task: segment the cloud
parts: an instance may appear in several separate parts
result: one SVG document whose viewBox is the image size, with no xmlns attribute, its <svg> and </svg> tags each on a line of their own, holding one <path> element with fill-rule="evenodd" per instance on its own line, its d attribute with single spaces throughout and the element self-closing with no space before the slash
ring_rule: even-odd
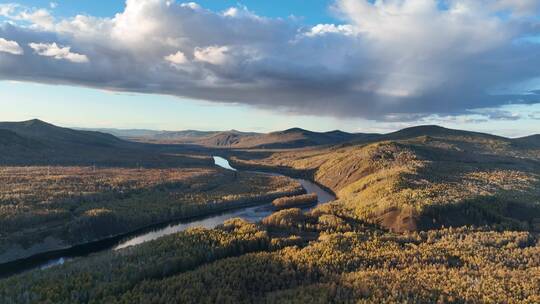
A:
<svg viewBox="0 0 540 304">
<path fill-rule="evenodd" d="M 196 47 L 194 53 L 194 57 L 197 61 L 210 63 L 216 65 L 220 65 L 225 64 L 228 60 L 228 54 L 229 48 L 226 46 L 209 46 L 211 47 L 202 48 Z"/>
<path fill-rule="evenodd" d="M 29 43 L 28 45 L 33 49 L 35 53 L 41 56 L 52 57 L 58 60 L 65 60 L 76 63 L 85 63 L 89 62 L 88 57 L 85 55 L 71 52 L 71 47 L 64 46 L 60 46 L 55 43 L 45 44 L 47 43 Z"/>
<path fill-rule="evenodd" d="M 343 35 L 350 36 L 357 34 L 354 29 L 351 25 L 345 25 L 325 24 L 318 24 L 313 27 L 306 33 L 305 34 L 306 36 L 311 37 L 319 35 L 334 34 L 339 34 Z"/>
<path fill-rule="evenodd" d="M 15 55 L 20 55 L 25 54 L 23 50 L 16 41 L 12 41 L 1 38 L 0 39 L 0 52 L 3 52 Z"/>
<path fill-rule="evenodd" d="M 11 16 L 16 9 L 17 9 L 18 5 L 13 3 L 8 3 L 6 4 L 0 4 L 0 16 L 5 17 Z"/>
<path fill-rule="evenodd" d="M 33 27 L 42 29 L 49 30 L 53 29 L 54 25 L 54 18 L 47 9 L 41 8 L 28 8 L 24 6 L 14 3 L 10 3 L 6 4 L 0 4 L 0 16 L 10 19 L 14 21 L 21 21 L 30 23 Z"/>
<path fill-rule="evenodd" d="M 521 114 L 518 113 L 500 109 L 479 109 L 477 110 L 471 111 L 471 113 L 475 113 L 485 117 L 490 120 L 494 120 L 513 121 L 519 120 L 523 118 Z"/>
<path fill-rule="evenodd" d="M 165 56 L 164 59 L 165 60 L 173 64 L 184 64 L 188 62 L 188 61 L 184 54 L 180 51 L 176 52 L 176 53 Z"/>
<path fill-rule="evenodd" d="M 258 16 L 244 7 L 236 7 L 220 12 L 210 11 L 195 3 L 180 3 L 170 0 L 127 0 L 124 11 L 108 18 L 85 15 L 63 18 L 53 17 L 47 10 L 27 8 L 19 5 L 0 6 L 0 13 L 12 22 L 0 26 L 0 36 L 23 45 L 34 44 L 36 53 L 8 57 L 0 52 L 0 79 L 78 85 L 116 91 L 156 93 L 220 102 L 240 103 L 278 111 L 341 117 L 359 117 L 385 121 L 409 121 L 437 115 L 445 116 L 469 114 L 471 109 L 495 108 L 511 103 L 527 104 L 540 102 L 540 95 L 528 92 L 540 88 L 530 79 L 540 79 L 540 43 L 515 43 L 525 37 L 539 36 L 540 32 L 535 20 L 540 16 L 537 0 L 486 0 L 336 0 L 331 8 L 341 21 L 334 24 L 303 25 L 299 21 Z M 504 93 L 506 89 L 522 83 L 530 84 L 519 92 Z M 91 57 L 91 63 L 74 70 L 71 62 L 88 62 Z M 42 56 L 48 56 L 59 60 L 48 60 Z"/>
</svg>

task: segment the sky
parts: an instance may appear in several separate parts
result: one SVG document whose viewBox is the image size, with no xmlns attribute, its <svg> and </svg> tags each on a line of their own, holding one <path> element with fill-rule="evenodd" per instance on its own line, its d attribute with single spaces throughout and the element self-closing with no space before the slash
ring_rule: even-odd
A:
<svg viewBox="0 0 540 304">
<path fill-rule="evenodd" d="M 351 0 L 225 1 L 211 0 L 192 2 L 165 0 L 92 1 L 8 1 L 0 1 L 0 121 L 15 121 L 37 118 L 68 127 L 225 130 L 230 129 L 264 132 L 296 127 L 320 131 L 339 129 L 354 132 L 387 132 L 417 124 L 439 124 L 447 127 L 479 131 L 514 137 L 540 132 L 540 0 Z"/>
</svg>

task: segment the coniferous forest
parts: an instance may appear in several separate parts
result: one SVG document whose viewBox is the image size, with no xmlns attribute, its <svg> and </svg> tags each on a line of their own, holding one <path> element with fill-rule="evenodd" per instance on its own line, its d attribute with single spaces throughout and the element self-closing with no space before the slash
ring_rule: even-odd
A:
<svg viewBox="0 0 540 304">
<path fill-rule="evenodd" d="M 161 154 L 187 156 L 197 160 L 190 166 L 178 165 L 165 167 L 150 161 L 134 168 L 100 163 L 96 165 L 3 166 L 0 170 L 1 234 L 0 247 L 4 261 L 14 261 L 37 254 L 122 235 L 148 225 L 164 223 L 180 218 L 188 220 L 238 209 L 237 216 L 223 217 L 215 228 L 192 227 L 133 245 L 105 249 L 67 259 L 60 265 L 29 268 L 0 278 L 0 303 L 525 303 L 538 303 L 540 299 L 540 212 L 538 144 L 455 130 L 421 128 L 364 142 L 290 150 L 253 149 L 241 150 L 200 147 L 196 150 L 186 150 L 186 146 L 132 143 L 132 150 L 160 159 Z M 306 193 L 302 179 L 310 181 L 337 197 L 314 205 L 324 194 Z M 238 172 L 206 164 L 218 152 L 228 158 Z M 248 209 L 265 217 L 253 218 L 241 212 Z"/>
</svg>

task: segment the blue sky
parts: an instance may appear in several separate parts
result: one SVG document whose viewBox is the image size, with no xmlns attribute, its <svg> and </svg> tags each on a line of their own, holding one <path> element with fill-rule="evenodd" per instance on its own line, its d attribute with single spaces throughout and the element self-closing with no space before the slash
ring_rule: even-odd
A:
<svg viewBox="0 0 540 304">
<path fill-rule="evenodd" d="M 272 1 L 250 0 L 245 1 L 223 0 L 200 0 L 195 2 L 206 8 L 216 11 L 221 11 L 236 6 L 245 6 L 257 14 L 269 17 L 284 18 L 288 18 L 292 16 L 299 18 L 308 24 L 331 23 L 336 21 L 329 8 L 333 1 L 325 0 L 294 0 Z M 78 14 L 86 14 L 94 16 L 106 17 L 110 17 L 124 9 L 125 3 L 121 0 L 106 1 L 84 0 L 59 0 L 55 1 L 39 0 L 30 0 L 26 1 L 17 1 L 17 3 L 40 8 L 45 7 L 55 6 L 55 15 L 60 16 L 69 17 Z"/>
<path fill-rule="evenodd" d="M 297 126 L 320 131 L 339 129 L 355 132 L 386 132 L 417 124 L 434 124 L 511 136 L 540 133 L 540 107 L 534 91 L 540 89 L 534 54 L 538 54 L 538 33 L 530 31 L 526 23 L 539 17 L 536 1 L 493 1 L 493 6 L 478 6 L 471 0 L 450 0 L 444 8 L 434 0 L 434 6 L 417 4 L 412 0 L 404 0 L 401 6 L 362 0 L 219 1 L 213 0 L 196 1 L 197 6 L 184 6 L 180 0 L 166 6 L 165 1 L 133 0 L 129 10 L 123 1 L 33 1 L 0 2 L 0 120 L 22 120 L 37 118 L 70 127 L 227 130 L 273 131 Z M 465 13 L 451 9 L 459 4 L 470 10 Z M 121 17 L 111 21 L 117 12 Z M 452 34 L 454 39 L 441 38 Z"/>
</svg>

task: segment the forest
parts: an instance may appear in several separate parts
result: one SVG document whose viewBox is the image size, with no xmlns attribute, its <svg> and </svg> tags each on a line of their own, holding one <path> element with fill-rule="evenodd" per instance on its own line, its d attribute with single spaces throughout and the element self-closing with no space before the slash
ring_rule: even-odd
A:
<svg viewBox="0 0 540 304">
<path fill-rule="evenodd" d="M 317 203 L 318 197 L 316 193 L 311 193 L 307 194 L 293 196 L 281 197 L 276 199 L 272 201 L 273 206 L 279 209 L 284 209 L 303 206 L 310 205 Z"/>
<path fill-rule="evenodd" d="M 239 171 L 224 170 L 213 166 L 162 166 L 149 163 L 142 166 L 81 165 L 0 167 L 0 247 L 6 260 L 49 249 L 86 242 L 129 231 L 149 224 L 265 203 L 276 211 L 259 221 L 251 222 L 239 218 L 229 219 L 214 229 L 192 228 L 137 245 L 66 260 L 64 264 L 44 269 L 38 268 L 0 279 L 0 303 L 383 303 L 540 303 L 540 148 L 533 143 L 456 130 L 422 129 L 390 134 L 381 139 L 299 149 L 203 150 L 190 156 L 204 161 L 217 152 L 227 157 Z M 308 179 L 337 196 L 336 200 L 313 206 L 317 198 L 292 177 Z M 168 155 L 180 154 L 182 147 L 165 145 L 152 150 Z M 256 173 L 252 171 L 282 172 L 291 177 Z"/>
<path fill-rule="evenodd" d="M 267 202 L 281 196 L 302 193 L 303 189 L 298 183 L 285 177 L 246 173 L 235 174 L 222 170 L 209 167 L 205 168 L 161 169 L 130 168 L 62 167 L 0 167 L 0 244 L 0 261 L 5 261 L 46 250 L 57 249 L 131 231 L 138 228 L 175 219 L 199 216 L 233 208 Z"/>
<path fill-rule="evenodd" d="M 62 266 L 42 271 L 33 271 L 0 281 L 0 302 L 5 303 L 264 303 L 331 303 L 370 303 L 393 302 L 454 303 L 536 303 L 540 300 L 540 243 L 537 235 L 524 231 L 504 231 L 486 227 L 462 227 L 398 234 L 392 233 L 318 209 L 305 215 L 294 210 L 296 216 L 302 216 L 295 226 L 289 226 L 286 219 L 291 217 L 289 209 L 273 215 L 273 220 L 265 219 L 261 225 L 233 219 L 212 230 L 196 228 L 137 246 L 111 252 L 97 254 L 83 261 L 69 262 Z M 266 223 L 277 223 L 272 230 Z"/>
</svg>

